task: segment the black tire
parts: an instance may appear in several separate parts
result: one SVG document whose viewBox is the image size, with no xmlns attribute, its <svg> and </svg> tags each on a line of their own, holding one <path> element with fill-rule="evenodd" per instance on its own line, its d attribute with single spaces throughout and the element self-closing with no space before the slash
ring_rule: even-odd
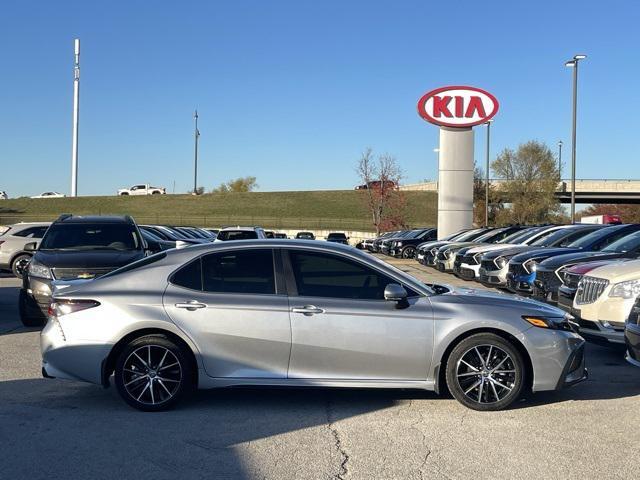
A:
<svg viewBox="0 0 640 480">
<path fill-rule="evenodd" d="M 31 255 L 27 254 L 18 254 L 13 260 L 11 264 L 11 269 L 13 274 L 18 278 L 22 279 L 26 272 L 26 268 L 28 265 L 28 263 L 31 259 Z"/>
<path fill-rule="evenodd" d="M 19 297 L 18 302 L 20 319 L 23 325 L 27 327 L 42 327 L 46 322 L 46 318 L 33 298 L 31 298 L 22 288 L 19 293 Z"/>
<path fill-rule="evenodd" d="M 125 192 L 123 192 L 119 194 L 121 195 L 119 196 L 129 196 L 129 193 Z"/>
<path fill-rule="evenodd" d="M 500 336 L 490 333 L 479 333 L 466 338 L 459 342 L 452 351 L 447 361 L 446 370 L 447 387 L 455 399 L 470 409 L 482 411 L 495 411 L 505 409 L 520 397 L 526 381 L 526 370 L 522 356 L 518 350 L 512 343 Z"/>
<path fill-rule="evenodd" d="M 404 248 L 401 252 L 401 257 L 404 259 L 411 259 L 415 257 L 416 250 L 415 247 L 409 246 Z"/>
<path fill-rule="evenodd" d="M 152 195 L 156 195 L 161 193 L 158 191 L 154 191 L 153 190 Z"/>
<path fill-rule="evenodd" d="M 159 411 L 171 409 L 183 398 L 192 391 L 195 367 L 188 353 L 181 347 L 163 335 L 147 335 L 133 340 L 121 351 L 117 359 L 114 373 L 117 390 L 126 403 L 135 408 L 144 411 Z M 149 365 L 149 355 L 152 360 Z"/>
</svg>

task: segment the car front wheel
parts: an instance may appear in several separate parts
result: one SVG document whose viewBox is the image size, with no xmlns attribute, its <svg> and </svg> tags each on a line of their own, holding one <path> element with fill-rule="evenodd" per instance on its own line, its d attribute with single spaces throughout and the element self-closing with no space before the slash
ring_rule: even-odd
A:
<svg viewBox="0 0 640 480">
<path fill-rule="evenodd" d="M 12 273 L 18 278 L 22 279 L 25 273 L 29 263 L 31 259 L 31 255 L 25 254 L 19 254 L 13 261 L 11 265 Z"/>
<path fill-rule="evenodd" d="M 412 247 L 407 247 L 402 250 L 402 258 L 405 259 L 411 259 L 415 257 L 416 248 Z"/>
<path fill-rule="evenodd" d="M 180 347 L 163 335 L 147 335 L 136 339 L 129 343 L 122 351 L 118 357 L 115 370 L 115 381 L 117 389 L 122 398 L 131 406 L 142 411 L 160 411 L 172 408 L 192 389 L 193 367 L 186 352 Z"/>
<path fill-rule="evenodd" d="M 454 347 L 447 361 L 446 370 L 447 386 L 454 397 L 461 403 L 471 409 L 483 411 L 495 411 L 505 409 L 521 396 L 525 380 L 525 366 L 521 355 L 517 348 L 509 341 L 495 334 L 489 333 L 479 333 L 464 339 Z"/>
</svg>

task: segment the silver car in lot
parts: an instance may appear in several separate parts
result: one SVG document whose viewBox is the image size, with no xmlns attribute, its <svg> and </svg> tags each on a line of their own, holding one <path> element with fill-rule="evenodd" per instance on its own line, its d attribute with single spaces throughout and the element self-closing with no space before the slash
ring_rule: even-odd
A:
<svg viewBox="0 0 640 480">
<path fill-rule="evenodd" d="M 51 222 L 24 222 L 10 225 L 6 231 L 0 235 L 0 269 L 11 270 L 16 277 L 22 278 L 26 268 L 34 253 L 23 250 L 26 244 L 34 242 L 39 242 L 43 237 Z"/>
<path fill-rule="evenodd" d="M 170 408 L 193 389 L 250 385 L 284 386 L 408 388 L 441 391 L 448 389 L 459 402 L 476 410 L 496 410 L 506 408 L 527 390 L 538 391 L 558 389 L 585 380 L 584 341 L 572 328 L 571 317 L 560 310 L 536 301 L 494 293 L 425 284 L 380 260 L 349 246 L 329 243 L 270 239 L 223 242 L 158 253 L 76 287 L 71 286 L 54 293 L 47 323 L 41 334 L 42 368 L 43 376 L 87 381 L 107 387 L 113 381 L 122 398 L 133 407 L 148 411 Z"/>
</svg>

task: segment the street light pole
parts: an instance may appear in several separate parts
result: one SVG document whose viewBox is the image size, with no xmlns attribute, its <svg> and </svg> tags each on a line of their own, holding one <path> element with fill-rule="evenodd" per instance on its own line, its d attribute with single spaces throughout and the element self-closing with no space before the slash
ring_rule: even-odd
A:
<svg viewBox="0 0 640 480">
<path fill-rule="evenodd" d="M 566 62 L 565 66 L 573 68 L 573 77 L 572 114 L 572 170 L 571 185 L 572 183 L 571 192 L 571 222 L 575 224 L 575 193 L 576 171 L 576 153 L 577 109 L 577 93 L 578 71 L 578 67 L 579 61 L 585 59 L 586 55 L 581 54 L 573 56 L 573 59 Z"/>
<path fill-rule="evenodd" d="M 80 62 L 80 40 L 76 38 L 74 41 L 74 72 L 73 95 L 73 113 L 72 136 L 72 160 L 71 183 L 71 197 L 77 197 L 78 153 L 79 114 Z"/>
<path fill-rule="evenodd" d="M 562 151 L 563 143 L 561 139 L 558 143 L 558 169 L 560 182 L 562 182 Z"/>
<path fill-rule="evenodd" d="M 198 159 L 198 145 L 200 133 L 198 129 L 198 113 L 196 108 L 194 115 L 195 125 L 194 138 L 195 142 L 194 155 L 194 183 L 193 194 L 197 196 L 197 181 Z"/>
<path fill-rule="evenodd" d="M 486 122 L 487 127 L 486 134 L 486 164 L 485 187 L 485 227 L 488 227 L 489 217 L 489 182 L 490 160 L 490 128 L 492 120 Z"/>
</svg>

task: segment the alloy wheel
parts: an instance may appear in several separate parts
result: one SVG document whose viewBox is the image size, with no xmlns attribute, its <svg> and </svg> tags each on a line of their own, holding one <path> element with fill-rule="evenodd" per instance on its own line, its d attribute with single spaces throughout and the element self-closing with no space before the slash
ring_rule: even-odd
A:
<svg viewBox="0 0 640 480">
<path fill-rule="evenodd" d="M 134 350 L 125 361 L 122 373 L 122 385 L 129 396 L 137 402 L 150 406 L 162 404 L 172 399 L 178 391 L 182 380 L 183 370 L 179 360 L 169 349 L 159 345 L 144 345 Z"/>
<path fill-rule="evenodd" d="M 489 404 L 499 402 L 509 395 L 516 386 L 516 367 L 513 359 L 506 351 L 496 345 L 484 344 L 469 348 L 460 358 L 456 366 L 456 379 L 460 388 L 468 399 L 479 404 Z"/>
<path fill-rule="evenodd" d="M 32 257 L 27 256 L 23 256 L 15 260 L 13 267 L 14 274 L 18 277 L 21 278 L 26 274 L 27 268 Z"/>
<path fill-rule="evenodd" d="M 410 259 L 415 257 L 415 249 L 411 247 L 407 247 L 402 253 L 402 257 L 405 259 Z"/>
</svg>

